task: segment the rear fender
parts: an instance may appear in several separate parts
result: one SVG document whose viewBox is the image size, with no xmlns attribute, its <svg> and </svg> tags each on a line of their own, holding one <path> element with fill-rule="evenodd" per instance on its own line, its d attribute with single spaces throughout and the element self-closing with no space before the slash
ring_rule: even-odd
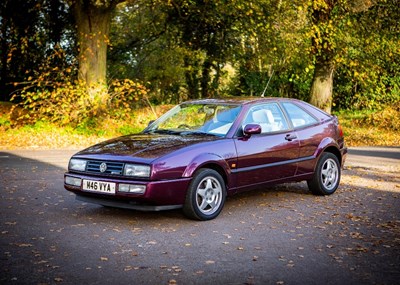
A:
<svg viewBox="0 0 400 285">
<path fill-rule="evenodd" d="M 339 149 L 339 145 L 331 138 L 326 138 L 321 141 L 314 154 L 315 157 L 317 158 L 327 149 L 331 147 L 336 149 L 335 153 L 334 151 L 333 153 L 338 156 L 339 161 L 341 161 L 341 157 Z"/>
</svg>

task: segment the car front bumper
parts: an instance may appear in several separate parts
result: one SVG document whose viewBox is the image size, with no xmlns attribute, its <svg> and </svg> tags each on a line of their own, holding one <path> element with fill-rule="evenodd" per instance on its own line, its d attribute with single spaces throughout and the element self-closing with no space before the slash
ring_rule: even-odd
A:
<svg viewBox="0 0 400 285">
<path fill-rule="evenodd" d="M 108 178 L 102 177 L 81 175 L 67 172 L 64 176 L 64 188 L 69 191 L 73 192 L 77 195 L 77 199 L 86 202 L 100 204 L 105 206 L 143 210 L 148 210 L 155 211 L 182 207 L 186 198 L 186 193 L 192 178 L 185 178 L 169 180 L 155 181 L 148 181 Z M 116 186 L 115 193 L 109 194 L 83 190 L 83 180 L 97 181 L 107 183 L 115 183 Z M 145 190 L 143 194 L 122 192 L 119 189 L 121 184 L 128 184 L 145 186 Z M 66 183 L 67 179 L 71 181 L 71 178 L 77 181 L 80 179 L 81 181 L 80 185 L 73 185 Z"/>
</svg>

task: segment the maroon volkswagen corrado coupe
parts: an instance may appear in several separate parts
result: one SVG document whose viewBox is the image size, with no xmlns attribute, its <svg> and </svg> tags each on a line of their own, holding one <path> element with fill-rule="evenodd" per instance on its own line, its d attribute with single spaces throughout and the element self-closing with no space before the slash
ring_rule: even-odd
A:
<svg viewBox="0 0 400 285">
<path fill-rule="evenodd" d="M 150 124 L 142 133 L 120 137 L 100 143 L 77 153 L 70 159 L 68 171 L 65 175 L 65 188 L 75 193 L 78 200 L 107 206 L 140 210 L 163 210 L 181 208 L 188 217 L 200 220 L 209 220 L 218 216 L 223 208 L 227 195 L 271 184 L 306 180 L 310 191 L 317 195 L 328 195 L 334 193 L 339 185 L 341 172 L 347 153 L 341 128 L 336 117 L 328 114 L 302 101 L 283 98 L 239 98 L 237 99 L 210 99 L 185 102 L 175 107 Z"/>
</svg>

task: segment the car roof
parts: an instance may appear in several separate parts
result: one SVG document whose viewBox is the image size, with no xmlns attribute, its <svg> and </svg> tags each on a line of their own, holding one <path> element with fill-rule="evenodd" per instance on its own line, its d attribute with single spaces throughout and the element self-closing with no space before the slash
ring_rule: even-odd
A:
<svg viewBox="0 0 400 285">
<path fill-rule="evenodd" d="M 189 101 L 182 102 L 184 103 L 201 104 L 226 104 L 243 105 L 273 101 L 289 100 L 293 101 L 297 101 L 301 102 L 301 101 L 294 99 L 287 98 L 273 97 L 226 97 L 222 98 L 202 99 L 189 100 Z"/>
<path fill-rule="evenodd" d="M 321 117 L 331 117 L 331 115 L 320 109 L 304 101 L 297 99 L 292 98 L 274 97 L 223 97 L 225 98 L 202 99 L 198 99 L 186 101 L 181 104 L 185 104 L 226 104 L 238 106 L 255 105 L 270 102 L 294 102 L 301 105 L 301 106 L 309 111 L 319 118 Z"/>
</svg>

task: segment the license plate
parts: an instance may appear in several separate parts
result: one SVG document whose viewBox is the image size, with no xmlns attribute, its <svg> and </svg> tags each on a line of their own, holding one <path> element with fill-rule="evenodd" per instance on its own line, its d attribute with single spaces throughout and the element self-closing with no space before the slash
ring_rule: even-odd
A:
<svg viewBox="0 0 400 285">
<path fill-rule="evenodd" d="M 84 191 L 99 192 L 99 193 L 108 194 L 115 194 L 115 192 L 116 184 L 114 183 L 105 182 L 89 180 L 83 180 L 83 185 L 82 187 Z"/>
</svg>

